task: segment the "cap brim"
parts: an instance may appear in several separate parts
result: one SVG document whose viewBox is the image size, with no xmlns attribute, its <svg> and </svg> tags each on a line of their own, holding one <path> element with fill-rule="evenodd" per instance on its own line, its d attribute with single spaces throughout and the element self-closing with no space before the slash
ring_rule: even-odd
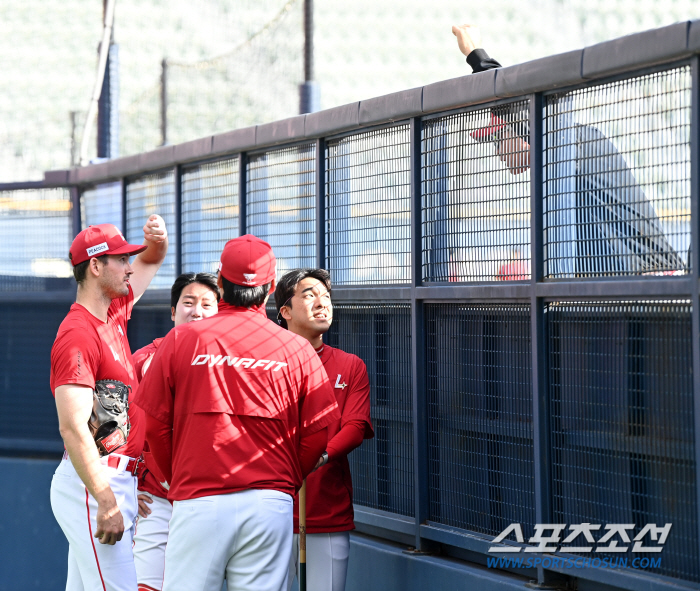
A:
<svg viewBox="0 0 700 591">
<path fill-rule="evenodd" d="M 101 254 L 115 255 L 119 255 L 123 254 L 134 255 L 138 254 L 144 251 L 148 248 L 148 245 L 136 245 L 127 243 L 114 250 L 111 250 Z"/>
<path fill-rule="evenodd" d="M 478 142 L 491 142 L 496 140 L 495 134 L 507 125 L 505 121 L 492 114 L 491 123 L 489 126 L 475 130 L 468 135 Z"/>
</svg>

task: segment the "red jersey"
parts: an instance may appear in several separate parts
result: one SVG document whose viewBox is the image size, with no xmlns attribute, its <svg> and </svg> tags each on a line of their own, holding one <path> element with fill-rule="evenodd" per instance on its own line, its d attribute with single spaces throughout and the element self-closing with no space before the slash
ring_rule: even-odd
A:
<svg viewBox="0 0 700 591">
<path fill-rule="evenodd" d="M 134 303 L 133 291 L 129 285 L 129 295 L 112 300 L 108 312 L 107 322 L 103 322 L 92 314 L 81 304 L 74 303 L 59 328 L 51 353 L 50 388 L 55 397 L 56 387 L 73 384 L 85 386 L 94 389 L 96 381 L 104 379 L 118 380 L 132 387 L 129 402 L 129 415 L 131 426 L 126 445 L 116 449 L 115 453 L 137 458 L 141 455 L 144 441 L 144 431 L 143 412 L 134 404 L 138 382 L 127 337 L 127 322 L 130 318 Z"/>
<path fill-rule="evenodd" d="M 220 304 L 218 315 L 176 327 L 167 335 L 158 349 L 144 378 L 138 403 L 149 415 L 166 426 L 172 426 L 172 457 L 164 452 L 160 442 L 149 442 L 151 450 L 163 474 L 172 473 L 168 499 L 174 501 L 252 489 L 273 489 L 293 495 L 301 485 L 302 479 L 298 453 L 300 439 L 318 432 L 339 419 L 339 414 L 331 386 L 318 356 L 307 341 L 281 328 L 266 318 L 264 309 L 245 309 Z"/>
<path fill-rule="evenodd" d="M 167 498 L 167 490 L 160 484 L 166 480 L 158 470 L 153 459 L 147 441 L 144 445 L 143 457 L 143 461 L 140 467 L 138 489 L 147 492 L 162 498 Z M 133 354 L 134 366 L 139 380 L 142 381 L 144 374 L 144 367 L 147 368 L 163 338 L 163 337 L 156 339 L 150 344 L 138 350 Z"/>
<path fill-rule="evenodd" d="M 306 528 L 308 533 L 323 533 L 354 530 L 354 514 L 352 500 L 352 481 L 347 455 L 335 458 L 329 459 L 328 463 L 312 473 L 306 478 L 307 518 Z M 342 416 L 328 427 L 329 442 L 349 421 L 361 420 L 364 424 L 364 439 L 375 437 L 370 418 L 370 386 L 365 363 L 358 357 L 325 344 L 319 355 L 331 383 Z M 294 507 L 294 531 L 298 534 L 298 495 Z"/>
<path fill-rule="evenodd" d="M 152 359 L 159 345 L 163 341 L 164 337 L 156 338 L 152 343 L 147 345 L 133 353 L 134 368 L 140 382 L 142 380 L 145 372 L 144 370 L 144 366 L 148 367 L 146 364 Z"/>
</svg>

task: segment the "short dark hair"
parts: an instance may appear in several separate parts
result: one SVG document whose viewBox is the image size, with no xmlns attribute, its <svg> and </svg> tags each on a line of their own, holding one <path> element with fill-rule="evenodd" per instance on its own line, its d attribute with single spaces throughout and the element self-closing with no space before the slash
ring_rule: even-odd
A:
<svg viewBox="0 0 700 591">
<path fill-rule="evenodd" d="M 279 313 L 282 307 L 288 305 L 291 309 L 291 298 L 294 296 L 297 285 L 303 280 L 307 278 L 312 278 L 322 282 L 330 294 L 331 290 L 331 281 L 330 274 L 327 270 L 319 268 L 301 268 L 291 270 L 281 277 L 276 286 L 274 294 L 278 315 L 278 321 L 283 328 L 288 328 L 286 320 Z"/>
<path fill-rule="evenodd" d="M 76 281 L 80 286 L 85 280 L 87 271 L 91 258 L 78 264 L 73 267 L 73 274 Z M 107 254 L 92 258 L 97 258 L 100 261 L 105 265 L 107 264 L 107 257 L 110 256 Z"/>
<path fill-rule="evenodd" d="M 253 287 L 248 287 L 235 284 L 229 281 L 220 274 L 223 288 L 223 300 L 227 303 L 232 306 L 249 308 L 262 305 L 269 292 L 271 283 Z"/>
<path fill-rule="evenodd" d="M 210 273 L 184 273 L 177 277 L 171 288 L 171 308 L 176 308 L 183 289 L 190 284 L 197 283 L 202 285 L 208 288 L 215 293 L 218 302 L 221 298 L 216 276 Z"/>
</svg>

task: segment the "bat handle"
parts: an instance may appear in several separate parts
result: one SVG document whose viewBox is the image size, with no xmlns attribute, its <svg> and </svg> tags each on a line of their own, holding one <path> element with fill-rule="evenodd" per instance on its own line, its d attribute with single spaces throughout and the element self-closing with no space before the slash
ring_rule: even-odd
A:
<svg viewBox="0 0 700 591">
<path fill-rule="evenodd" d="M 299 570 L 298 575 L 299 591 L 307 591 L 306 578 L 306 483 L 305 479 L 299 492 Z"/>
</svg>

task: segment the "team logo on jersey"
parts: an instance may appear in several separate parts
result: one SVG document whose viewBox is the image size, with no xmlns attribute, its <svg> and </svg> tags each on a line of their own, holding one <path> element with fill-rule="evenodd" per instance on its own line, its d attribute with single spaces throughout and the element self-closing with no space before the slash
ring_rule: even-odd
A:
<svg viewBox="0 0 700 591">
<path fill-rule="evenodd" d="M 87 252 L 88 256 L 92 257 L 97 254 L 109 250 L 109 248 L 106 242 L 104 242 L 97 245 L 87 248 Z"/>
<path fill-rule="evenodd" d="M 120 361 L 120 359 L 118 355 L 112 347 L 110 344 L 109 347 L 114 357 L 115 362 L 116 361 Z"/>
<path fill-rule="evenodd" d="M 264 370 L 278 371 L 283 367 L 287 367 L 288 363 L 272 360 L 263 359 L 259 360 L 248 358 L 242 358 L 218 355 L 213 355 L 203 354 L 197 356 L 191 363 L 192 366 L 201 366 L 208 365 L 208 367 L 221 366 L 225 364 L 230 367 L 232 366 L 236 368 L 242 367 L 248 369 L 256 369 L 261 368 Z"/>
<path fill-rule="evenodd" d="M 249 284 L 253 283 L 256 277 L 256 274 L 254 274 L 244 273 L 245 282 Z"/>
<path fill-rule="evenodd" d="M 337 374 L 337 379 L 335 384 L 335 388 L 338 389 L 343 389 L 348 386 L 347 385 L 346 383 L 341 383 L 341 374 Z"/>
</svg>

